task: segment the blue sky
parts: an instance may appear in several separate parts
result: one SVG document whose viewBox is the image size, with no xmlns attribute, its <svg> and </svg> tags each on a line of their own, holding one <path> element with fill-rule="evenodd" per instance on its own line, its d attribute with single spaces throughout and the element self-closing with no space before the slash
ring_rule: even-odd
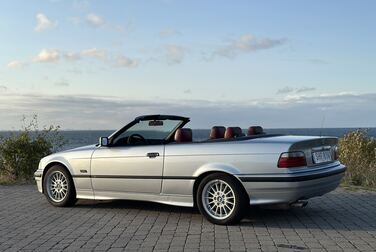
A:
<svg viewBox="0 0 376 252">
<path fill-rule="evenodd" d="M 259 124 L 268 127 L 320 127 L 324 118 L 324 127 L 376 127 L 376 85 L 375 68 L 376 62 L 375 1 L 189 1 L 167 0 L 144 1 L 36 0 L 24 1 L 0 1 L 0 129 L 18 128 L 22 115 L 38 114 L 42 124 L 59 124 L 65 129 L 115 129 L 139 114 L 160 113 L 173 113 L 192 117 L 192 127 L 208 127 L 214 124 L 235 124 L 245 127 L 252 124 Z"/>
</svg>

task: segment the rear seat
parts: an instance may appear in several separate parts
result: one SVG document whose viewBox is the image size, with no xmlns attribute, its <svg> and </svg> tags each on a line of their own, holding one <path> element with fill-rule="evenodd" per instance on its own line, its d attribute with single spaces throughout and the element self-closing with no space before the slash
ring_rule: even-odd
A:
<svg viewBox="0 0 376 252">
<path fill-rule="evenodd" d="M 209 139 L 219 139 L 224 138 L 225 133 L 226 129 L 224 126 L 213 126 L 210 133 Z"/>
<path fill-rule="evenodd" d="M 179 128 L 181 129 L 177 129 L 175 133 L 174 139 L 176 143 L 191 142 L 192 142 L 192 130 L 189 128 Z"/>
<path fill-rule="evenodd" d="M 244 135 L 240 127 L 228 127 L 225 132 L 224 138 L 227 139 L 240 137 L 244 136 Z"/>
<path fill-rule="evenodd" d="M 248 128 L 247 133 L 248 136 L 253 135 L 265 134 L 264 133 L 263 128 L 260 126 L 252 126 Z"/>
</svg>

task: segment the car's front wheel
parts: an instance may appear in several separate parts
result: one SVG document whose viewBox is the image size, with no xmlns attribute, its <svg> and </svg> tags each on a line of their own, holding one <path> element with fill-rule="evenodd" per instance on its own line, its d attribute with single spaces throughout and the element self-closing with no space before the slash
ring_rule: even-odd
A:
<svg viewBox="0 0 376 252">
<path fill-rule="evenodd" d="M 61 207 L 74 205 L 76 201 L 76 194 L 74 186 L 73 181 L 68 171 L 63 167 L 57 165 L 52 167 L 48 170 L 44 176 L 43 183 L 43 190 L 45 195 L 50 203 L 55 206 Z"/>
<path fill-rule="evenodd" d="M 223 173 L 215 173 L 209 175 L 202 180 L 198 187 L 196 198 L 198 207 L 201 213 L 211 222 L 215 224 L 222 224 L 220 225 L 232 224 L 238 222 L 243 218 L 244 210 L 247 209 L 247 198 L 241 187 L 236 179 Z"/>
</svg>

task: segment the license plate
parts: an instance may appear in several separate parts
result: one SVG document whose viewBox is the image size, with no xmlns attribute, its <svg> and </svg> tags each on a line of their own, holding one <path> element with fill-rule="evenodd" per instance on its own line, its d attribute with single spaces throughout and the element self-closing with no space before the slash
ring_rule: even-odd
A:
<svg viewBox="0 0 376 252">
<path fill-rule="evenodd" d="M 314 163 L 316 164 L 321 163 L 328 162 L 332 161 L 332 157 L 331 152 L 330 150 L 324 150 L 326 151 L 321 151 L 313 152 L 312 154 Z"/>
</svg>

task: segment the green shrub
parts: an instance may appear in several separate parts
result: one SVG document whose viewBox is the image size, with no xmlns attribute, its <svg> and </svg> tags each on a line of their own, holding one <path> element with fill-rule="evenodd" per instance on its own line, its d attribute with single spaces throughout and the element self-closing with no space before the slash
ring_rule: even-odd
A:
<svg viewBox="0 0 376 252">
<path fill-rule="evenodd" d="M 43 127 L 43 129 L 39 130 L 36 116 L 33 117 L 28 124 L 25 118 L 23 120 L 23 125 L 21 130 L 13 133 L 10 137 L 0 140 L 0 180 L 3 182 L 27 181 L 33 178 L 33 173 L 37 170 L 40 159 L 45 156 L 50 154 L 59 149 L 64 145 L 64 141 L 59 132 L 60 126 L 55 126 Z"/>
<path fill-rule="evenodd" d="M 368 136 L 366 131 L 362 130 L 357 130 L 346 135 L 339 140 L 339 158 L 341 162 L 347 166 L 346 174 L 344 180 L 343 179 L 344 184 L 368 187 L 376 187 L 376 140 Z"/>
</svg>

